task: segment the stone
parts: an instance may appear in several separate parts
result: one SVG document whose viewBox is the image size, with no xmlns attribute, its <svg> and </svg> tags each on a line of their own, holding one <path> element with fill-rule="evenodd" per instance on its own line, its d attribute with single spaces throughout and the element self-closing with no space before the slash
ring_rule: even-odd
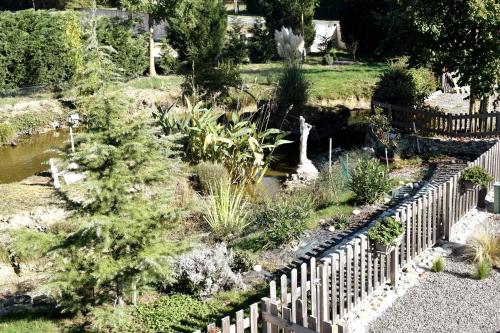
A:
<svg viewBox="0 0 500 333">
<path fill-rule="evenodd" d="M 72 172 L 68 172 L 63 175 L 63 178 L 66 185 L 70 185 L 78 182 L 86 178 L 85 174 Z"/>
<path fill-rule="evenodd" d="M 356 216 L 360 214 L 361 214 L 361 210 L 359 209 L 354 209 L 352 212 L 352 214 Z"/>
<path fill-rule="evenodd" d="M 334 226 L 329 226 L 328 229 L 330 232 L 335 232 L 335 230 L 336 230 Z"/>
<path fill-rule="evenodd" d="M 32 300 L 31 296 L 27 295 L 16 295 L 6 299 L 8 300 L 6 300 L 4 303 L 4 307 L 7 307 L 19 305 L 30 305 Z"/>
<path fill-rule="evenodd" d="M 55 299 L 54 298 L 47 295 L 40 295 L 33 298 L 33 306 L 55 306 L 57 303 Z"/>
<path fill-rule="evenodd" d="M 260 265 L 255 265 L 253 268 L 254 271 L 257 272 L 261 272 L 262 270 L 262 266 Z"/>
</svg>

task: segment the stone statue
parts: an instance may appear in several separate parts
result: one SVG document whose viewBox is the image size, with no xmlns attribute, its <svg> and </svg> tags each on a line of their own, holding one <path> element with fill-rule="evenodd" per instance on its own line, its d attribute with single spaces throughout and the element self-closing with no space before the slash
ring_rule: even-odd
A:
<svg viewBox="0 0 500 333">
<path fill-rule="evenodd" d="M 309 133 L 313 125 L 306 123 L 304 118 L 301 115 L 300 120 L 300 131 L 301 135 L 300 144 L 300 159 L 299 164 L 297 169 L 297 173 L 301 178 L 308 179 L 312 179 L 317 177 L 319 173 L 317 169 L 313 164 L 307 157 L 307 144 Z"/>
</svg>

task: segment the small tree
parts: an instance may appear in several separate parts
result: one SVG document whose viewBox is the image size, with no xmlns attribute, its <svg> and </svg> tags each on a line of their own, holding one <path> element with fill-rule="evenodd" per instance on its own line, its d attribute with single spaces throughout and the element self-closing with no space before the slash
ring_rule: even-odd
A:
<svg viewBox="0 0 500 333">
<path fill-rule="evenodd" d="M 171 192 L 168 188 L 155 192 L 150 189 L 151 184 L 167 184 L 176 172 L 176 161 L 172 158 L 169 146 L 151 133 L 150 124 L 147 118 L 137 115 L 131 118 L 133 110 L 124 96 L 117 95 L 94 100 L 95 106 L 88 119 L 89 132 L 78 136 L 79 144 L 76 153 L 70 156 L 70 160 L 75 161 L 86 174 L 86 204 L 78 210 L 83 226 L 67 238 L 59 248 L 62 269 L 55 280 L 61 291 L 61 306 L 70 311 L 87 310 L 89 305 L 101 304 L 113 298 L 116 305 L 123 305 L 126 291 L 148 283 L 152 278 L 166 275 L 162 258 L 176 252 L 164 236 L 174 220 Z"/>
</svg>

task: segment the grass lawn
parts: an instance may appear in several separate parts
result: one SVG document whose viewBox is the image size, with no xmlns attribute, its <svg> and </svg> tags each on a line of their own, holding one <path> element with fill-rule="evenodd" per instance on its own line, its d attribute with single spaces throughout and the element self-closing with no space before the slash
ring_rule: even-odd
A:
<svg viewBox="0 0 500 333">
<path fill-rule="evenodd" d="M 56 333 L 61 332 L 60 328 L 55 321 L 49 319 L 39 318 L 25 318 L 21 319 L 17 318 L 10 318 L 8 319 L 0 319 L 0 332 L 5 333 Z"/>
<path fill-rule="evenodd" d="M 324 66 L 317 63 L 316 59 L 313 59 L 303 66 L 307 80 L 311 81 L 310 103 L 315 104 L 319 103 L 324 100 L 334 100 L 351 98 L 366 99 L 370 99 L 376 82 L 387 66 L 382 63 L 372 63 L 348 65 L 336 66 Z M 263 97 L 271 91 L 272 85 L 277 81 L 281 71 L 282 65 L 279 61 L 266 64 L 250 64 L 241 66 L 242 77 L 246 83 L 255 84 L 252 89 L 259 97 Z"/>
</svg>

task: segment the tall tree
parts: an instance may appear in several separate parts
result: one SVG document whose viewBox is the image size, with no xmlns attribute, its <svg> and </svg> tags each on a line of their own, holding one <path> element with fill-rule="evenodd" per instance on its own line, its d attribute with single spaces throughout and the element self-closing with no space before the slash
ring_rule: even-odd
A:
<svg viewBox="0 0 500 333">
<path fill-rule="evenodd" d="M 291 28 L 295 34 L 301 34 L 304 38 L 307 49 L 311 46 L 315 37 L 315 28 L 313 21 L 315 10 L 318 4 L 318 0 L 260 0 L 260 5 L 264 14 L 267 28 L 273 35 L 275 31 L 280 31 L 282 27 Z"/>
<path fill-rule="evenodd" d="M 470 112 L 475 111 L 475 100 L 482 100 L 482 112 L 486 111 L 489 98 L 493 95 L 500 93 L 499 83 L 500 75 L 500 3 L 496 0 L 459 0 L 450 2 L 446 0 L 406 0 L 402 3 L 409 18 L 408 22 L 413 22 L 419 37 L 414 42 L 413 59 L 418 62 L 432 64 L 438 68 L 444 68 L 448 71 L 459 73 L 459 84 L 463 86 L 470 86 Z"/>
<path fill-rule="evenodd" d="M 168 24 L 167 33 L 170 45 L 177 51 L 181 60 L 187 60 L 191 62 L 204 63 L 209 63 L 213 64 L 221 55 L 224 45 L 227 27 L 227 13 L 223 2 L 219 0 L 159 0 L 159 7 Z"/>
</svg>

